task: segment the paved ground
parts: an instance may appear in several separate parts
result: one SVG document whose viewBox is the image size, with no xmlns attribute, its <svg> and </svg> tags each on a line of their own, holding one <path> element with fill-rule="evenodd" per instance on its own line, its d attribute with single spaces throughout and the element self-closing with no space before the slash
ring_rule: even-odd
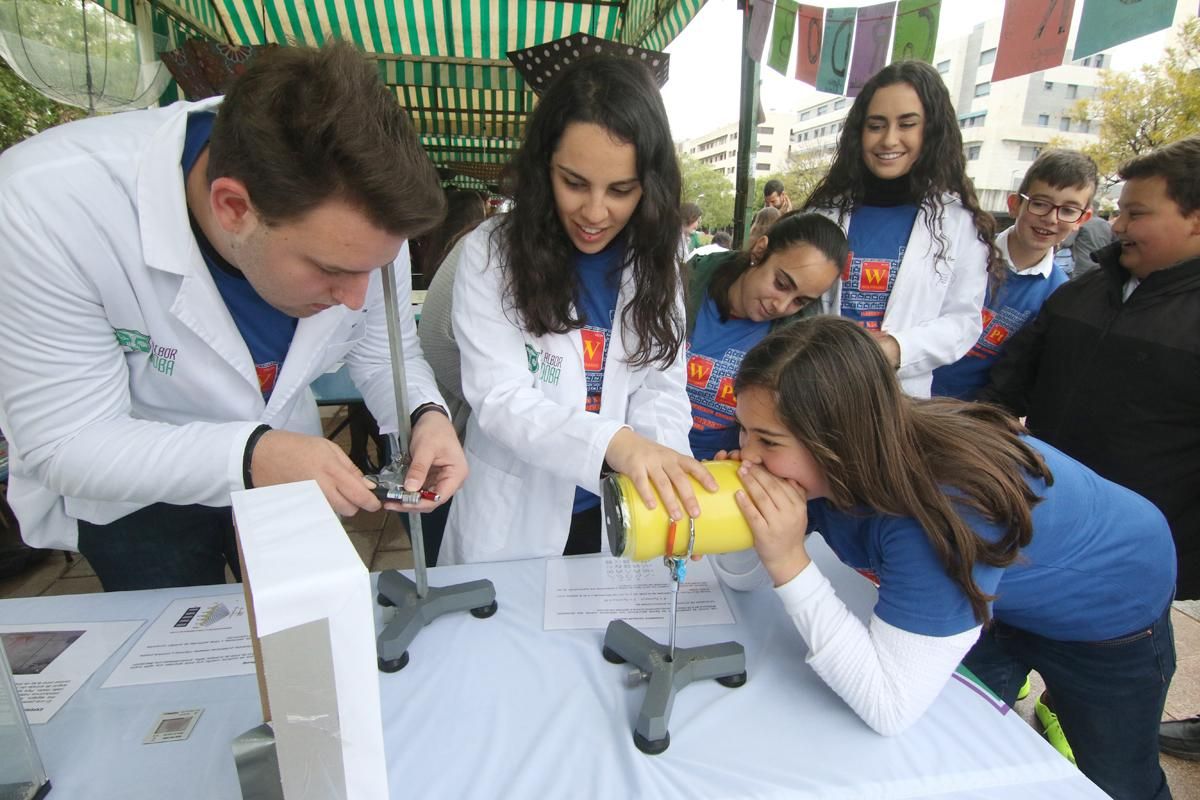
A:
<svg viewBox="0 0 1200 800">
<path fill-rule="evenodd" d="M 1200 714 L 1200 601 L 1178 602 L 1173 612 L 1177 657 L 1177 669 L 1168 697 L 1166 711 L 1168 718 L 1177 719 Z M 398 515 L 380 513 L 362 514 L 345 521 L 347 531 L 364 562 L 372 571 L 412 568 L 413 561 L 410 541 Z M 25 574 L 0 581 L 0 598 L 89 593 L 102 591 L 99 582 L 85 560 L 78 556 L 68 563 L 64 554 L 57 553 Z M 1190 762 L 1163 755 L 1162 760 L 1175 800 L 1200 800 L 1200 762 Z M 1033 727 L 1040 729 L 1034 717 L 1033 704 L 1043 686 L 1036 673 L 1033 677 L 1033 690 L 1027 699 L 1018 703 L 1017 710 Z M 330 428 L 341 420 L 339 415 L 327 416 L 326 423 Z M 344 433 L 338 440 L 346 445 Z"/>
</svg>

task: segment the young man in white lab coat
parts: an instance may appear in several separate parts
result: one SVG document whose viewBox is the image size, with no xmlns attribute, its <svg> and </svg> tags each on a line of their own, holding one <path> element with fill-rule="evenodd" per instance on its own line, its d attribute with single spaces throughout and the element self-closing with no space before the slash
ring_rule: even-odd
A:
<svg viewBox="0 0 1200 800">
<path fill-rule="evenodd" d="M 239 572 L 229 509 L 230 491 L 314 478 L 338 514 L 381 507 L 360 472 L 339 448 L 323 438 L 309 383 L 343 360 L 384 432 L 397 427 L 380 268 L 395 260 L 400 308 L 409 309 L 408 239 L 437 224 L 445 207 L 435 173 L 404 113 L 371 64 L 347 44 L 322 49 L 278 48 L 259 56 L 224 98 L 80 121 L 39 135 L 0 156 L 0 420 L 10 446 L 9 500 L 29 545 L 81 550 L 108 591 L 223 582 L 226 563 Z M 402 323 L 413 431 L 408 489 L 428 487 L 447 499 L 466 478 L 465 460 L 406 311 Z"/>
</svg>

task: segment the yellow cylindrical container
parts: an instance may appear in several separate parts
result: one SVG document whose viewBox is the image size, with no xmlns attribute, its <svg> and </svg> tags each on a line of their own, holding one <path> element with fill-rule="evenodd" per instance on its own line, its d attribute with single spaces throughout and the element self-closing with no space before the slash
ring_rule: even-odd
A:
<svg viewBox="0 0 1200 800">
<path fill-rule="evenodd" d="M 614 555 L 637 561 L 644 561 L 666 555 L 670 519 L 660 499 L 655 509 L 648 509 L 630 479 L 622 474 L 613 474 L 602 483 L 602 503 L 611 551 Z M 754 546 L 751 531 L 734 498 L 734 493 L 742 487 L 737 471 L 740 461 L 711 461 L 702 463 L 717 480 L 720 489 L 713 494 L 691 478 L 696 498 L 701 506 L 701 514 L 696 520 L 696 538 L 693 553 L 699 555 L 716 554 L 746 549 Z M 673 556 L 686 556 L 689 542 L 689 523 L 686 517 L 677 523 Z"/>
</svg>

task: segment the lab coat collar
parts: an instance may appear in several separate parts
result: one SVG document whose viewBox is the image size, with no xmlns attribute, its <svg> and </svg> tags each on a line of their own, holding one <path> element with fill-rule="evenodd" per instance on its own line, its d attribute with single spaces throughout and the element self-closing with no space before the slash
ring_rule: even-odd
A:
<svg viewBox="0 0 1200 800">
<path fill-rule="evenodd" d="M 152 268 L 183 276 L 194 274 L 205 265 L 190 227 L 181 160 L 188 115 L 195 112 L 215 109 L 224 98 L 215 97 L 194 103 L 182 102 L 174 104 L 168 110 L 174 112 L 155 133 L 139 161 L 136 189 L 141 243 L 146 264 Z"/>
</svg>

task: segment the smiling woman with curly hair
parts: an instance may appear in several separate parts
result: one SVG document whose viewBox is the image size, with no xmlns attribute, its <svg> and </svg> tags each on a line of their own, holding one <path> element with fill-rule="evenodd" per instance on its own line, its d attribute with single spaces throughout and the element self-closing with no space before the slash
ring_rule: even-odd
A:
<svg viewBox="0 0 1200 800">
<path fill-rule="evenodd" d="M 868 81 L 846 117 L 834 163 L 804 205 L 837 220 L 846 229 L 853 257 L 841 279 L 824 298 L 822 310 L 852 319 L 873 334 L 897 372 L 906 393 L 929 397 L 933 368 L 959 360 L 975 342 L 981 331 L 981 308 L 990 270 L 1002 279 L 994 243 L 994 220 L 979 207 L 966 167 L 957 118 L 946 87 L 936 69 L 922 62 L 903 61 L 885 67 Z"/>
</svg>

